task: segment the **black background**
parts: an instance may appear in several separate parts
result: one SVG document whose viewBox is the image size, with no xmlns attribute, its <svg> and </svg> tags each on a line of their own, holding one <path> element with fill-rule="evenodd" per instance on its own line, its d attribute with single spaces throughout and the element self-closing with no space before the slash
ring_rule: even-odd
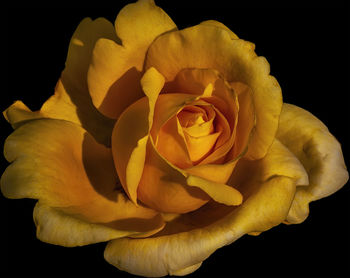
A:
<svg viewBox="0 0 350 278">
<path fill-rule="evenodd" d="M 241 38 L 255 43 L 257 54 L 266 57 L 271 66 L 271 74 L 275 76 L 281 85 L 285 102 L 296 104 L 310 111 L 325 123 L 342 145 L 346 164 L 350 168 L 349 111 L 349 41 L 348 16 L 345 6 L 315 6 L 295 5 L 291 8 L 276 6 L 251 6 L 221 1 L 203 2 L 198 6 L 194 2 L 158 1 L 158 5 L 164 9 L 181 29 L 208 19 L 213 19 L 223 22 Z M 280 225 L 256 237 L 246 235 L 234 243 L 218 250 L 205 261 L 200 269 L 187 277 L 213 277 L 272 276 L 339 276 L 349 274 L 349 184 L 333 195 L 310 204 L 310 215 L 305 222 L 299 225 Z M 80 21 L 85 17 L 104 17 L 113 22 L 118 11 L 128 1 L 119 1 L 114 7 L 67 9 L 60 7 L 41 8 L 25 7 L 8 8 L 5 15 L 6 23 L 5 49 L 2 54 L 3 66 L 5 61 L 6 86 L 1 90 L 1 112 L 16 100 L 21 100 L 33 110 L 39 109 L 43 102 L 52 94 L 56 83 L 63 69 L 70 38 Z M 134 276 L 118 270 L 103 260 L 104 243 L 82 247 L 66 248 L 43 243 L 36 239 L 32 213 L 35 200 L 9 200 L 0 195 L 2 217 L 1 226 L 2 235 L 1 252 L 5 257 L 1 260 L 0 269 L 8 275 L 42 276 L 51 277 L 55 275 L 130 277 Z M 0 119 L 1 145 L 12 130 L 5 120 Z M 1 173 L 8 164 L 1 156 Z"/>
</svg>

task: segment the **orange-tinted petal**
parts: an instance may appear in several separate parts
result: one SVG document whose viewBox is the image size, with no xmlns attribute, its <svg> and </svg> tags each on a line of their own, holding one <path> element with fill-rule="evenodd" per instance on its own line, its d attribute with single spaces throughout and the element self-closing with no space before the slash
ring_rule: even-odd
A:
<svg viewBox="0 0 350 278">
<path fill-rule="evenodd" d="M 193 187 L 187 185 L 185 176 L 177 169 L 172 166 L 162 157 L 158 153 L 150 141 L 148 143 L 146 160 L 142 177 L 138 189 L 138 198 L 148 206 L 162 212 L 177 213 L 184 213 L 195 210 L 207 202 L 211 198 L 200 189 Z"/>
<path fill-rule="evenodd" d="M 216 96 L 213 101 L 224 115 L 225 115 L 228 121 L 233 125 L 236 112 L 238 112 L 234 110 L 238 110 L 237 104 L 237 97 L 235 91 L 232 90 L 229 84 L 225 81 L 223 77 L 217 70 L 213 69 L 207 69 L 185 68 L 178 73 L 173 81 L 167 83 L 165 87 L 165 91 L 170 92 L 183 92 L 200 96 L 206 100 L 210 100 L 209 96 Z M 203 95 L 203 93 L 208 86 L 211 86 L 210 95 Z M 217 100 L 220 99 L 221 101 Z"/>
<path fill-rule="evenodd" d="M 154 113 L 154 120 L 153 125 L 151 130 L 151 134 L 155 142 L 156 141 L 157 135 L 162 126 L 172 117 L 183 108 L 186 104 L 191 103 L 197 98 L 193 95 L 187 94 L 173 93 L 171 94 L 160 94 L 157 100 Z"/>
<path fill-rule="evenodd" d="M 166 80 L 168 81 L 165 86 L 165 93 L 173 93 L 178 92 L 197 95 L 202 95 L 205 88 L 211 84 L 212 87 L 218 78 L 218 72 L 212 69 L 201 69 L 189 68 L 185 68 L 177 73 L 174 80 Z"/>
<path fill-rule="evenodd" d="M 157 140 L 155 146 L 160 154 L 164 157 L 170 162 L 180 168 L 184 169 L 192 166 L 192 163 L 189 152 L 188 154 L 186 143 L 183 138 L 179 133 L 176 115 L 169 120 L 164 124 L 158 133 Z"/>
<path fill-rule="evenodd" d="M 226 162 L 219 165 L 215 164 L 205 164 L 197 165 L 189 169 L 186 169 L 188 173 L 200 176 L 200 177 L 220 183 L 226 183 L 230 176 L 237 162 L 246 152 L 251 134 L 255 124 L 255 114 L 252 99 L 251 90 L 245 85 L 241 83 L 230 84 L 237 94 L 240 108 L 238 114 L 237 130 L 233 148 L 231 150 L 226 157 Z"/>
<path fill-rule="evenodd" d="M 221 132 L 215 132 L 215 133 L 204 136 L 196 137 L 189 135 L 186 131 L 184 134 L 187 145 L 187 146 L 191 160 L 195 163 L 196 163 L 202 159 L 207 155 L 208 155 L 213 148 L 218 138 L 221 134 Z"/>
<path fill-rule="evenodd" d="M 186 171 L 188 174 L 195 175 L 203 178 L 217 183 L 221 183 L 225 184 L 228 181 L 237 162 L 237 160 L 232 160 L 230 161 L 225 163 L 217 164 L 199 164 L 194 166 L 190 168 L 187 168 Z"/>
<path fill-rule="evenodd" d="M 178 135 L 183 141 L 187 150 L 190 160 L 193 162 L 186 167 L 189 167 L 201 161 L 213 148 L 222 132 L 219 128 L 217 128 L 218 132 L 214 132 L 214 127 L 213 122 L 216 115 L 215 109 L 207 102 L 200 100 L 196 100 L 190 105 L 184 107 L 177 115 L 177 123 Z"/>
<path fill-rule="evenodd" d="M 228 122 L 225 117 L 218 109 L 214 108 L 216 112 L 216 129 L 219 134 L 220 132 L 220 135 L 217 140 L 215 147 L 211 153 L 203 160 L 200 163 L 201 165 L 213 163 L 220 163 L 220 164 L 224 162 L 225 155 L 229 152 L 233 145 L 234 144 L 235 134 L 231 129 Z"/>
<path fill-rule="evenodd" d="M 189 135 L 195 137 L 205 136 L 213 133 L 214 131 L 213 121 L 215 120 L 216 115 L 215 111 L 210 105 L 201 107 L 205 110 L 204 115 L 200 115 L 194 124 L 190 126 L 186 126 L 182 124 L 181 125 L 183 128 L 184 132 L 185 132 Z M 181 121 L 180 116 L 180 112 L 177 116 L 180 121 Z M 204 122 L 203 117 L 206 117 L 205 121 Z"/>
</svg>

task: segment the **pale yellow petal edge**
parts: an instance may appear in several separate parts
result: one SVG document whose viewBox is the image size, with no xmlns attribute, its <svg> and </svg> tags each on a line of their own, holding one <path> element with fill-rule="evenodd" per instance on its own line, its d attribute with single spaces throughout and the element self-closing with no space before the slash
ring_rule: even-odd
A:
<svg viewBox="0 0 350 278">
<path fill-rule="evenodd" d="M 59 210 L 45 205 L 39 202 L 38 201 L 34 208 L 33 215 L 34 222 L 37 228 L 36 233 L 37 238 L 42 241 L 48 243 L 68 247 L 81 246 L 100 242 L 104 242 L 113 239 L 128 236 L 134 233 L 127 231 L 120 231 L 106 226 L 102 224 L 97 224 L 89 223 L 68 215 Z"/>
<path fill-rule="evenodd" d="M 306 219 L 309 213 L 309 203 L 328 196 L 342 188 L 349 178 L 348 172 L 346 168 L 340 144 L 323 123 L 308 111 L 294 105 L 284 103 L 281 114 L 277 137 L 301 162 L 304 166 L 309 176 L 310 185 L 306 187 L 297 187 L 296 194 L 287 218 L 287 223 L 301 223 Z"/>
</svg>

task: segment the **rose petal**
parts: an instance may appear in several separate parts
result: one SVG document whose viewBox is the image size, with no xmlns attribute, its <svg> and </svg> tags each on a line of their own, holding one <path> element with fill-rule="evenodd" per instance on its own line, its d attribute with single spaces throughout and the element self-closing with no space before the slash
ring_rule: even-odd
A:
<svg viewBox="0 0 350 278">
<path fill-rule="evenodd" d="M 281 110 L 282 103 L 281 90 L 277 82 L 273 77 L 269 75 L 269 65 L 264 57 L 258 57 L 254 51 L 254 45 L 248 42 L 238 39 L 232 40 L 228 32 L 220 28 L 206 25 L 199 25 L 179 31 L 176 31 L 164 34 L 156 39 L 149 48 L 146 59 L 146 68 L 153 66 L 157 68 L 165 77 L 167 81 L 172 81 L 181 70 L 187 68 L 210 68 L 217 69 L 228 82 L 241 82 L 248 85 L 252 89 L 256 115 L 256 127 L 252 136 L 247 156 L 253 159 L 262 158 L 270 147 L 277 131 L 279 115 Z"/>
<path fill-rule="evenodd" d="M 117 41 L 114 28 L 112 24 L 103 18 L 99 18 L 93 21 L 89 18 L 85 18 L 79 25 L 74 33 L 70 42 L 66 63 L 66 67 L 62 73 L 61 79 L 58 82 L 55 89 L 55 94 L 48 99 L 43 105 L 40 111 L 35 112 L 31 115 L 30 110 L 17 102 L 8 108 L 6 114 L 7 119 L 14 127 L 18 127 L 23 121 L 40 117 L 49 118 L 61 119 L 73 122 L 79 124 L 93 136 L 97 141 L 106 145 L 110 145 L 110 139 L 114 121 L 106 118 L 99 113 L 93 105 L 88 91 L 86 77 L 93 48 L 97 40 L 102 37 Z"/>
<path fill-rule="evenodd" d="M 38 202 L 35 207 L 33 213 L 35 224 L 37 228 L 36 234 L 37 238 L 44 242 L 69 247 L 80 246 L 94 243 L 107 241 L 113 239 L 130 235 L 130 231 L 117 230 L 111 227 L 109 227 L 103 224 L 93 224 L 89 223 L 65 213 L 56 208 L 50 207 Z"/>
<path fill-rule="evenodd" d="M 249 144 L 249 140 L 251 139 L 252 131 L 255 125 L 255 110 L 253 100 L 253 93 L 251 89 L 246 85 L 242 83 L 238 82 L 232 82 L 230 85 L 236 93 L 238 98 L 239 107 L 238 118 L 238 122 L 236 128 L 237 129 L 234 148 L 233 148 L 229 158 L 233 159 L 240 155 L 244 153 L 247 148 Z"/>
<path fill-rule="evenodd" d="M 218 137 L 222 134 L 222 128 L 217 124 L 216 128 L 219 132 L 214 132 L 213 120 L 215 119 L 216 114 L 215 109 L 208 103 L 202 100 L 195 100 L 192 104 L 185 107 L 177 114 L 176 124 L 177 126 L 178 135 L 183 141 L 191 162 L 186 168 L 191 167 L 199 162 L 212 150 L 217 142 Z M 203 94 L 207 94 L 206 89 Z M 225 130 L 229 132 L 229 128 Z M 208 88 L 209 84 L 206 88 Z"/>
<path fill-rule="evenodd" d="M 163 276 L 185 268 L 195 270 L 198 265 L 217 249 L 234 241 L 246 233 L 266 230 L 280 223 L 285 219 L 294 196 L 296 184 L 302 184 L 307 182 L 307 175 L 301 164 L 283 145 L 276 141 L 271 147 L 270 151 L 263 159 L 255 161 L 244 160 L 240 167 L 241 177 L 236 176 L 231 181 L 236 185 L 239 181 L 239 190 L 247 188 L 244 192 L 245 200 L 242 205 L 234 208 L 220 205 L 217 210 L 213 209 L 206 210 L 206 205 L 196 211 L 180 216 L 174 220 L 174 226 L 170 221 L 164 230 L 150 238 L 140 239 L 134 239 L 124 238 L 111 241 L 107 246 L 105 252 L 105 260 L 122 270 L 126 270 L 132 274 L 156 277 Z"/>
<path fill-rule="evenodd" d="M 151 133 L 155 146 L 162 157 L 167 158 L 170 163 L 179 167 L 184 168 L 188 167 L 192 165 L 183 138 L 179 135 L 176 114 L 188 103 L 193 102 L 196 98 L 195 96 L 187 94 L 175 94 L 160 94 L 157 101 L 154 113 L 154 120 Z M 174 148 L 171 148 L 173 143 Z"/>
<path fill-rule="evenodd" d="M 57 84 L 55 90 L 55 94 L 45 102 L 40 111 L 45 117 L 61 119 L 79 123 L 92 135 L 101 143 L 110 144 L 111 133 L 114 122 L 102 116 L 93 105 L 91 98 L 88 92 L 87 79 L 87 74 L 93 50 L 95 44 L 100 38 L 104 38 L 116 41 L 118 40 L 115 33 L 113 26 L 110 22 L 103 18 L 99 18 L 93 21 L 90 19 L 85 19 L 81 22 L 73 35 L 69 46 L 65 70 L 63 72 L 61 78 Z"/>
<path fill-rule="evenodd" d="M 110 149 L 97 143 L 86 131 L 77 125 L 63 120 L 40 119 L 24 124 L 8 137 L 5 143 L 4 152 L 5 158 L 12 163 L 6 170 L 1 178 L 1 188 L 3 195 L 9 198 L 29 198 L 40 199 L 41 204 L 57 209 L 69 216 L 87 223 L 99 223 L 117 230 L 126 231 L 131 235 L 160 229 L 163 224 L 159 219 L 157 212 L 141 206 L 137 207 L 130 201 L 121 190 L 114 167 Z M 58 234 L 55 243 L 64 245 L 68 244 L 69 240 L 58 242 L 65 237 Z M 76 241 L 77 246 L 84 243 L 86 241 Z M 149 230 L 143 227 L 147 223 Z M 66 216 L 59 218 L 65 221 Z M 72 222 L 76 220 L 66 220 Z"/>
<path fill-rule="evenodd" d="M 234 122 L 236 113 L 238 109 L 237 104 L 237 97 L 235 92 L 231 90 L 230 86 L 223 78 L 217 70 L 211 69 L 205 69 L 187 68 L 180 71 L 176 76 L 174 82 L 168 82 L 165 87 L 165 91 L 170 91 L 185 92 L 189 94 L 194 94 L 200 96 L 206 100 L 210 100 L 209 96 L 216 96 L 213 101 L 217 106 L 217 107 L 226 117 L 232 127 L 232 131 L 234 128 Z M 210 91 L 210 95 L 203 95 L 203 91 L 205 91 L 209 85 L 212 90 L 207 90 Z M 220 99 L 221 101 L 217 100 Z"/>
<path fill-rule="evenodd" d="M 187 104 L 193 102 L 196 98 L 195 96 L 188 94 L 171 93 L 173 94 L 160 94 L 157 101 L 154 113 L 154 120 L 153 125 L 151 130 L 151 134 L 154 141 L 158 140 L 157 139 L 157 135 L 164 124 L 178 112 Z"/>
<path fill-rule="evenodd" d="M 254 171 L 258 171 L 260 181 L 266 181 L 271 178 L 275 176 L 281 176 L 290 178 L 294 180 L 297 185 L 309 185 L 308 175 L 303 166 L 298 159 L 293 153 L 289 151 L 287 147 L 282 144 L 279 140 L 275 139 L 268 153 L 268 157 L 267 157 L 262 160 L 258 160 L 255 164 L 245 159 L 241 159 L 237 166 L 244 170 L 236 169 L 235 170 L 228 183 L 231 185 L 239 185 L 239 189 L 245 191 L 243 187 L 241 177 L 244 181 L 250 179 L 246 173 L 251 173 L 255 175 Z M 262 167 L 259 169 L 255 169 L 255 167 Z M 243 167 L 242 165 L 249 167 L 247 168 Z M 249 189 L 247 186 L 245 189 Z"/>
<path fill-rule="evenodd" d="M 194 186 L 200 188 L 210 196 L 214 200 L 220 203 L 230 206 L 236 206 L 242 204 L 243 198 L 239 191 L 234 188 L 224 184 L 215 183 L 197 176 L 190 175 L 187 179 L 187 185 Z"/>
<path fill-rule="evenodd" d="M 186 172 L 191 175 L 195 175 L 203 178 L 217 183 L 226 183 L 230 177 L 234 168 L 237 163 L 237 160 L 232 160 L 230 161 L 225 163 L 219 164 L 200 164 L 186 169 Z"/>
<path fill-rule="evenodd" d="M 204 204 L 210 199 L 208 195 L 198 188 L 187 186 L 185 175 L 182 170 L 173 165 L 158 153 L 155 148 L 149 140 L 147 148 L 147 154 L 143 174 L 138 189 L 138 198 L 149 207 L 161 212 L 174 213 L 184 213 L 195 210 Z"/>
<path fill-rule="evenodd" d="M 137 189 L 138 181 L 142 173 L 146 154 L 146 145 L 148 140 L 149 120 L 148 122 L 149 108 L 149 102 L 146 96 L 127 108 L 119 118 L 113 130 L 112 137 L 112 150 L 115 168 L 116 168 L 121 184 L 131 200 L 136 204 L 137 202 Z M 133 171 L 137 174 L 133 179 L 132 175 Z"/>
<path fill-rule="evenodd" d="M 196 163 L 202 159 L 207 155 L 208 155 L 214 146 L 222 132 L 218 132 L 204 136 L 199 137 L 195 137 L 190 135 L 186 132 L 185 131 L 184 135 L 191 160 L 195 163 Z"/>
<path fill-rule="evenodd" d="M 213 163 L 214 164 L 220 164 L 224 163 L 225 156 L 230 150 L 233 146 L 235 137 L 235 130 L 232 131 L 228 122 L 225 116 L 216 108 L 214 108 L 216 115 L 216 130 L 220 135 L 217 140 L 214 148 L 212 152 L 204 159 L 200 163 L 200 165 L 209 164 Z"/>
<path fill-rule="evenodd" d="M 149 127 L 149 132 L 152 127 L 155 107 L 159 94 L 162 89 L 164 85 L 165 81 L 164 77 L 154 68 L 149 68 L 145 73 L 141 80 L 141 84 L 143 91 L 147 97 L 149 102 L 149 113 L 148 117 Z"/>
<path fill-rule="evenodd" d="M 113 130 L 112 137 L 112 151 L 116 169 L 122 185 L 132 201 L 137 205 L 137 189 L 143 170 L 146 153 L 146 147 L 148 139 L 148 135 L 152 126 L 155 104 L 159 94 L 164 84 L 164 79 L 162 75 L 153 68 L 149 68 L 141 79 L 141 85 L 147 98 L 143 98 L 127 108 L 119 118 Z"/>
<path fill-rule="evenodd" d="M 190 154 L 188 152 L 185 140 L 179 133 L 179 128 L 182 129 L 178 125 L 176 115 L 169 120 L 164 124 L 158 133 L 157 140 L 155 146 L 160 154 L 164 157 L 170 162 L 180 168 L 184 169 L 192 166 L 192 162 L 190 158 Z"/>
<path fill-rule="evenodd" d="M 233 32 L 226 26 L 222 23 L 214 20 L 206 20 L 208 21 L 204 21 L 199 24 L 204 25 L 213 26 L 223 29 L 229 33 L 231 39 L 239 39 L 237 35 Z"/>
<path fill-rule="evenodd" d="M 189 135 L 195 137 L 200 137 L 212 134 L 214 130 L 213 122 L 215 119 L 216 114 L 214 109 L 208 105 L 209 106 L 202 106 L 201 109 L 204 110 L 204 117 L 206 114 L 208 118 L 204 121 L 202 116 L 198 117 L 197 122 L 191 126 L 190 126 L 185 127 L 182 123 L 181 126 L 182 126 L 184 131 Z M 184 114 L 180 113 L 177 116 L 180 122 L 183 115 Z M 193 107 L 197 107 L 199 106 L 195 106 Z"/>
<path fill-rule="evenodd" d="M 43 116 L 40 112 L 33 112 L 21 101 L 16 101 L 4 111 L 3 110 L 3 114 L 6 120 L 11 124 L 13 128 L 17 128 L 18 127 L 22 124 L 29 120 L 40 118 L 44 117 Z"/>
<path fill-rule="evenodd" d="M 98 41 L 95 47 L 90 68 L 88 74 L 88 81 L 89 89 L 94 105 L 98 108 L 100 112 L 109 117 L 117 119 L 122 112 L 135 101 L 143 96 L 141 88 L 139 84 L 142 74 L 145 55 L 150 44 L 156 37 L 165 32 L 176 29 L 176 26 L 163 10 L 155 5 L 153 0 L 142 0 L 126 6 L 119 12 L 115 22 L 115 27 L 118 37 L 122 40 L 122 45 L 107 39 L 102 39 Z"/>
<path fill-rule="evenodd" d="M 96 108 L 104 115 L 114 119 L 118 119 L 120 115 L 130 104 L 143 97 L 142 90 L 140 84 L 140 80 L 142 76 L 141 70 L 142 58 L 140 57 L 136 57 L 130 58 L 130 54 L 128 50 L 114 41 L 102 38 L 96 43 L 88 73 L 88 84 L 91 97 Z"/>
<path fill-rule="evenodd" d="M 175 24 L 171 19 L 160 7 L 156 6 L 153 0 L 140 0 L 135 3 L 126 5 L 119 13 L 115 22 L 115 28 L 118 36 L 126 47 L 137 48 L 140 52 L 143 47 L 148 48 L 149 44 L 157 37 L 163 33 L 177 28 Z"/>
<path fill-rule="evenodd" d="M 174 80 L 167 80 L 164 89 L 164 93 L 171 93 L 180 92 L 190 94 L 198 95 L 202 95 L 205 88 L 211 84 L 212 86 L 219 77 L 218 75 L 219 73 L 213 69 L 204 69 L 186 68 L 178 72 Z M 209 89 L 210 89 L 214 89 L 210 86 Z M 210 94 L 211 96 L 212 90 L 211 90 Z"/>
<path fill-rule="evenodd" d="M 341 188 L 348 181 L 348 173 L 345 166 L 340 144 L 328 130 L 324 124 L 309 112 L 291 104 L 284 104 L 281 115 L 277 136 L 281 141 L 301 161 L 309 175 L 310 185 L 306 187 L 298 187 L 296 194 L 287 218 L 288 223 L 301 223 L 307 218 L 309 211 L 309 203 L 332 194 Z"/>
</svg>

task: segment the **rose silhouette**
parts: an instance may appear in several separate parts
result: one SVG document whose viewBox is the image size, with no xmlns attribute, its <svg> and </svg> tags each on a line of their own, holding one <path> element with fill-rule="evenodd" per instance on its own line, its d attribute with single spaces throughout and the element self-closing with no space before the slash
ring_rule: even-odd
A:
<svg viewBox="0 0 350 278">
<path fill-rule="evenodd" d="M 276 81 L 270 76 L 266 60 L 255 55 L 252 44 L 241 40 L 217 22 L 208 22 L 178 32 L 163 12 L 147 1 L 141 1 L 122 10 L 116 22 L 117 38 L 106 21 L 83 21 L 73 37 L 65 71 L 57 85 L 55 93 L 38 112 L 30 112 L 21 102 L 17 102 L 4 113 L 16 130 L 5 143 L 5 156 L 10 162 L 14 161 L 2 177 L 2 190 L 5 196 L 12 198 L 32 197 L 40 200 L 34 211 L 39 239 L 68 247 L 113 239 L 107 248 L 105 255 L 107 260 L 121 269 L 137 274 L 159 276 L 169 274 L 182 274 L 194 271 L 207 256 L 222 245 L 230 243 L 244 234 L 264 231 L 282 222 L 297 223 L 306 219 L 308 202 L 332 193 L 345 183 L 347 176 L 338 144 L 321 123 L 306 111 L 291 105 L 282 105 L 280 90 Z M 140 24 L 150 16 L 154 19 L 158 14 L 162 15 L 153 30 L 158 34 L 144 42 L 143 35 L 152 33 L 148 30 L 136 36 L 127 28 L 138 29 L 131 23 Z M 101 116 L 84 95 L 88 91 L 96 108 L 107 117 Z M 167 255 L 161 263 L 155 258 L 163 252 Z M 81 58 L 92 51 L 92 60 Z M 95 27 L 98 39 L 90 37 Z M 43 139 L 50 142 L 49 147 L 42 144 Z M 335 173 L 329 181 L 329 172 Z M 90 32 L 83 38 L 86 28 Z M 141 23 L 134 20 L 135 14 Z M 84 48 L 91 43 L 91 49 Z"/>
</svg>

